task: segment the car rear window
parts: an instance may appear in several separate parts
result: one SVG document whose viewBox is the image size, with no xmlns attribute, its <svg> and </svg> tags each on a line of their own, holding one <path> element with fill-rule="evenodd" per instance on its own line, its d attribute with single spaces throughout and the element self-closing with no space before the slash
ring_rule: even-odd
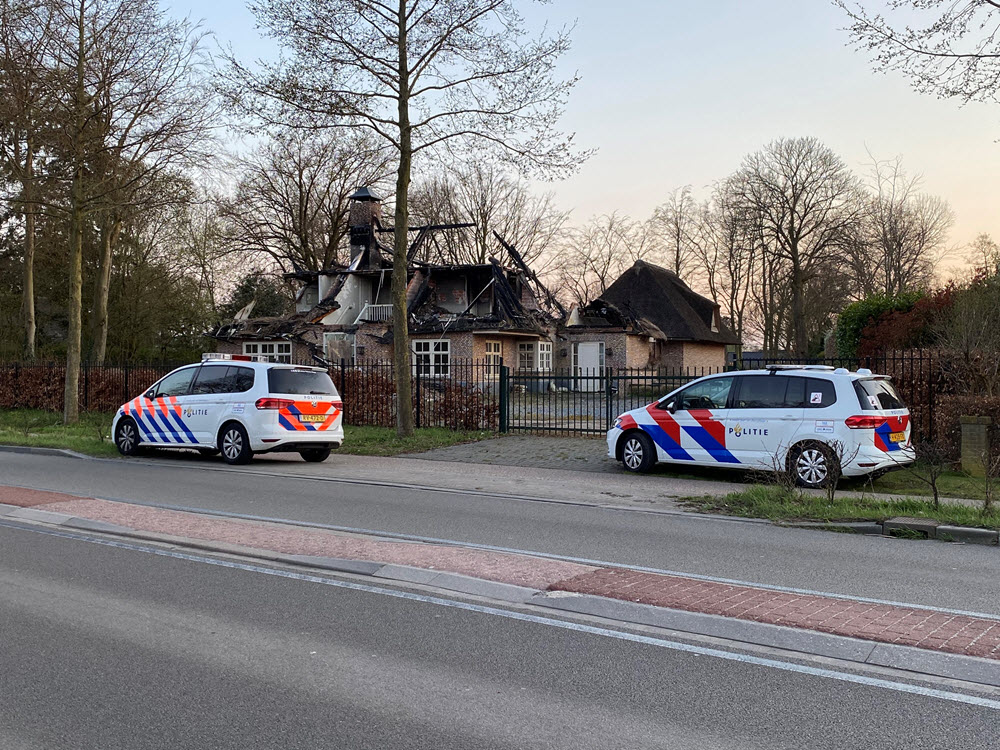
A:
<svg viewBox="0 0 1000 750">
<path fill-rule="evenodd" d="M 323 395 L 336 396 L 337 392 L 332 380 L 327 372 L 315 370 L 303 369 L 273 368 L 268 370 L 268 379 L 269 393 L 303 395 Z"/>
<path fill-rule="evenodd" d="M 191 394 L 213 394 L 236 393 L 248 391 L 253 387 L 254 379 L 254 372 L 252 368 L 237 366 L 213 365 L 205 365 L 200 368 L 191 390 Z"/>
<path fill-rule="evenodd" d="M 740 387 L 734 407 L 749 409 L 786 408 L 822 408 L 832 405 L 836 400 L 835 388 L 832 382 L 815 378 L 769 374 L 767 375 L 749 375 L 739 377 Z"/>
<path fill-rule="evenodd" d="M 854 387 L 859 399 L 862 410 L 889 410 L 906 408 L 889 379 L 859 379 L 854 382 Z"/>
</svg>

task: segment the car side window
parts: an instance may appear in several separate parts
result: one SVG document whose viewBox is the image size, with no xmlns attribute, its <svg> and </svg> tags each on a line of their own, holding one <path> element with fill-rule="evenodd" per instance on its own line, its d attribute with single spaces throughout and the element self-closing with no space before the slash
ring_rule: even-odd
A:
<svg viewBox="0 0 1000 750">
<path fill-rule="evenodd" d="M 191 367 L 171 373 L 158 383 L 156 387 L 155 397 L 161 397 L 180 396 L 188 394 L 193 377 L 197 368 Z"/>
<path fill-rule="evenodd" d="M 807 383 L 805 408 L 824 408 L 833 405 L 836 401 L 836 395 L 834 383 L 828 380 L 824 380 L 813 378 L 808 378 Z"/>
<path fill-rule="evenodd" d="M 749 375 L 739 378 L 739 387 L 738 394 L 734 403 L 734 408 L 753 409 L 763 409 L 784 408 L 786 404 L 786 395 L 792 378 L 780 375 Z"/>
<path fill-rule="evenodd" d="M 669 400 L 675 402 L 677 410 L 706 409 L 721 409 L 727 406 L 728 398 L 734 381 L 734 377 L 723 377 L 706 380 L 688 387 L 676 396 Z"/>
<path fill-rule="evenodd" d="M 191 395 L 206 395 L 227 393 L 231 391 L 228 372 L 231 368 L 227 366 L 213 365 L 207 365 L 200 367 L 191 390 Z"/>
<path fill-rule="evenodd" d="M 246 392 L 252 389 L 254 385 L 254 370 L 248 367 L 234 366 L 228 367 L 227 379 L 229 382 L 229 392 L 236 393 Z"/>
</svg>

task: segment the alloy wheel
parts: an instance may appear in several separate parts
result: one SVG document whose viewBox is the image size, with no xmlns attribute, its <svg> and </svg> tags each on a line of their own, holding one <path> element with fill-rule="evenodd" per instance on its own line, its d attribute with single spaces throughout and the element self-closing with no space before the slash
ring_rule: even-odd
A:
<svg viewBox="0 0 1000 750">
<path fill-rule="evenodd" d="M 643 447 L 640 441 L 635 438 L 631 438 L 626 443 L 623 449 L 623 459 L 627 467 L 633 470 L 638 469 L 642 462 L 643 458 Z"/>
<path fill-rule="evenodd" d="M 827 458 L 821 450 L 814 448 L 807 448 L 800 453 L 796 461 L 796 469 L 799 479 L 806 483 L 816 485 L 820 484 L 826 479 L 828 472 Z"/>
<path fill-rule="evenodd" d="M 130 423 L 127 422 L 119 428 L 118 435 L 118 442 L 120 450 L 124 453 L 131 451 L 135 443 L 135 431 Z"/>
<path fill-rule="evenodd" d="M 225 433 L 223 440 L 223 451 L 228 459 L 235 460 L 239 457 L 243 449 L 243 438 L 239 431 L 235 429 L 231 429 Z"/>
</svg>

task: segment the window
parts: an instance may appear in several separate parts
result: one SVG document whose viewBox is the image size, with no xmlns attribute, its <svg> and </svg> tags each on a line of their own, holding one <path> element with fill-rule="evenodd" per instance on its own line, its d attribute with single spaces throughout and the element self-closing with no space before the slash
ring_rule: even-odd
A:
<svg viewBox="0 0 1000 750">
<path fill-rule="evenodd" d="M 446 377 L 450 375 L 450 342 L 446 340 L 412 340 L 413 360 L 415 374 L 431 377 Z"/>
<path fill-rule="evenodd" d="M 735 408 L 756 409 L 766 409 L 783 408 L 785 404 L 786 391 L 788 387 L 790 378 L 786 376 L 774 375 L 761 375 L 757 376 L 743 376 L 739 378 L 739 389 L 737 398 L 734 404 Z"/>
<path fill-rule="evenodd" d="M 518 369 L 529 371 L 535 370 L 535 342 L 522 342 L 518 344 Z"/>
<path fill-rule="evenodd" d="M 231 385 L 227 377 L 229 366 L 207 365 L 200 367 L 191 390 L 191 395 L 198 395 L 219 394 L 231 392 Z"/>
<path fill-rule="evenodd" d="M 544 371 L 551 371 L 552 365 L 553 344 L 550 342 L 540 341 L 538 344 L 538 369 Z"/>
<path fill-rule="evenodd" d="M 247 355 L 268 356 L 272 361 L 284 363 L 291 363 L 291 342 L 243 342 L 243 353 Z"/>
<path fill-rule="evenodd" d="M 722 377 L 711 379 L 697 383 L 687 388 L 670 401 L 676 402 L 678 410 L 703 409 L 719 409 L 726 408 L 730 391 L 734 381 L 734 377 Z"/>
<path fill-rule="evenodd" d="M 268 390 L 269 394 L 337 396 L 337 392 L 332 380 L 327 372 L 319 370 L 279 368 L 270 368 L 268 372 Z"/>
<path fill-rule="evenodd" d="M 885 379 L 865 379 L 854 381 L 854 387 L 863 410 L 885 410 L 906 408 L 890 381 Z"/>
<path fill-rule="evenodd" d="M 188 394 L 189 388 L 197 367 L 191 367 L 172 373 L 167 376 L 156 385 L 155 397 L 183 396 Z"/>
<path fill-rule="evenodd" d="M 251 390 L 254 383 L 254 369 L 246 367 L 238 366 L 206 365 L 198 369 L 191 391 L 192 395 L 218 394 L 225 393 L 239 393 Z"/>
<path fill-rule="evenodd" d="M 824 408 L 836 403 L 836 395 L 834 383 L 828 380 L 824 380 L 813 378 L 808 378 L 807 382 L 805 398 L 805 408 Z"/>
<path fill-rule="evenodd" d="M 485 348 L 486 354 L 485 358 L 487 366 L 487 373 L 491 375 L 498 375 L 500 371 L 500 367 L 502 363 L 502 343 L 499 341 L 485 341 Z"/>
</svg>

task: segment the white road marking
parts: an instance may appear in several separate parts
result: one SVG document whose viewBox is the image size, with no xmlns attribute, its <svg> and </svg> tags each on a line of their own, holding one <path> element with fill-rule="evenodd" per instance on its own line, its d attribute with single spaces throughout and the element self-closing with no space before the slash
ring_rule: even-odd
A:
<svg viewBox="0 0 1000 750">
<path fill-rule="evenodd" d="M 1000 701 L 978 696 L 809 666 L 689 644 L 677 641 L 632 633 L 444 598 L 278 569 L 116 541 L 84 536 L 56 530 L 35 528 L 0 521 L 0 526 L 138 552 L 283 578 L 452 608 L 656 647 L 789 672 L 991 709 L 1000 711 Z"/>
</svg>

